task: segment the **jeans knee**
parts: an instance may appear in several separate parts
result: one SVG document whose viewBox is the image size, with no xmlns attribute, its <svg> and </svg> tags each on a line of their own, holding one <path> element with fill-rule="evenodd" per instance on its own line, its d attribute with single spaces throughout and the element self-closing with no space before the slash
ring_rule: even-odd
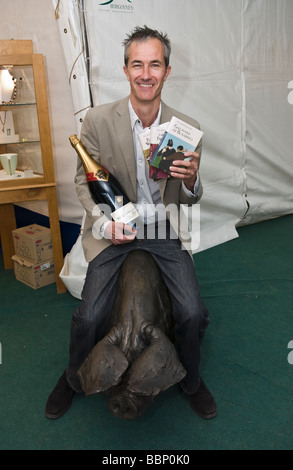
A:
<svg viewBox="0 0 293 470">
<path fill-rule="evenodd" d="M 76 310 L 73 315 L 72 318 L 72 322 L 75 326 L 82 327 L 83 330 L 89 329 L 95 325 L 96 325 L 97 321 L 96 317 L 93 313 L 90 308 L 82 307 L 82 305 L 80 305 Z"/>
<path fill-rule="evenodd" d="M 185 328 L 189 328 L 197 330 L 205 329 L 209 323 L 209 314 L 205 306 L 196 306 L 184 308 L 183 304 L 180 309 L 180 312 L 174 315 L 175 322 L 177 327 L 184 326 Z"/>
</svg>

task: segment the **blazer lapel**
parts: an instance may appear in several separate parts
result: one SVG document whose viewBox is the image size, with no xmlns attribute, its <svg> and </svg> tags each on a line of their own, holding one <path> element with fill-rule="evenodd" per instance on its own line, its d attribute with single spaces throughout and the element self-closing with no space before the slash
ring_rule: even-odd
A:
<svg viewBox="0 0 293 470">
<path fill-rule="evenodd" d="M 126 166 L 129 176 L 129 181 L 124 183 L 128 186 L 128 194 L 131 200 L 136 200 L 136 168 L 132 134 L 130 118 L 128 108 L 128 103 L 129 97 L 128 97 L 120 101 L 116 109 L 116 113 L 114 117 L 114 124 L 117 135 L 118 142 L 121 148 L 121 157 L 124 161 L 120 163 Z"/>
</svg>

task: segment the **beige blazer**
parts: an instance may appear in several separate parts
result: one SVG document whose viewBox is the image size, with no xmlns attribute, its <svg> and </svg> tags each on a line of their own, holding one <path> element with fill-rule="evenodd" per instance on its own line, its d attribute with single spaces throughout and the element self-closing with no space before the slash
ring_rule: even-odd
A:
<svg viewBox="0 0 293 470">
<path fill-rule="evenodd" d="M 110 171 L 119 182 L 132 202 L 136 202 L 136 167 L 131 126 L 128 106 L 129 96 L 121 100 L 91 108 L 86 114 L 81 131 L 81 141 L 89 153 L 101 164 Z M 78 157 L 75 181 L 78 198 L 86 212 L 86 216 L 82 238 L 82 242 L 86 260 L 90 261 L 113 242 L 102 238 L 99 234 L 101 226 L 107 219 L 104 214 L 99 213 L 98 209 L 91 197 L 88 187 L 83 167 Z M 198 202 L 202 195 L 202 188 L 201 181 L 197 196 L 189 198 L 183 191 L 181 181 L 174 179 L 163 179 L 158 181 L 162 200 L 165 206 L 179 208 L 180 204 L 191 205 Z M 189 117 L 169 107 L 162 102 L 161 123 L 168 122 L 173 115 L 199 128 L 199 123 Z M 169 215 L 171 222 L 181 240 L 187 240 L 187 233 L 184 228 L 184 238 L 182 230 L 177 231 L 176 210 Z M 201 155 L 201 141 L 196 151 Z"/>
</svg>

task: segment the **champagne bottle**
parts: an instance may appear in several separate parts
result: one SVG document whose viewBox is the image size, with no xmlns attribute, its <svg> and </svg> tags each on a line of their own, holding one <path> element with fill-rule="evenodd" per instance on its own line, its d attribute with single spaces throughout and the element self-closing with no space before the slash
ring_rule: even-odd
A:
<svg viewBox="0 0 293 470">
<path fill-rule="evenodd" d="M 85 149 L 77 135 L 71 135 L 69 138 L 71 144 L 76 151 L 83 165 L 87 181 L 92 198 L 96 204 L 105 204 L 110 208 L 112 219 L 117 222 L 121 222 L 135 227 L 135 219 L 137 219 L 139 215 L 135 207 L 125 194 L 119 183 L 109 171 L 94 160 Z"/>
</svg>

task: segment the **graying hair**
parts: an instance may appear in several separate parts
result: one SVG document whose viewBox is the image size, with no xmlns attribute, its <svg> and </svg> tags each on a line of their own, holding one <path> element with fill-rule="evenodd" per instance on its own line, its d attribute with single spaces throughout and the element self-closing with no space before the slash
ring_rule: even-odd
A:
<svg viewBox="0 0 293 470">
<path fill-rule="evenodd" d="M 137 26 L 130 34 L 128 34 L 126 38 L 122 43 L 124 47 L 124 63 L 127 68 L 129 57 L 129 48 L 132 42 L 140 42 L 145 41 L 149 39 L 158 39 L 163 45 L 164 51 L 164 55 L 165 67 L 168 68 L 171 51 L 171 47 L 170 42 L 166 34 L 160 32 L 152 29 L 145 25 L 142 27 Z"/>
</svg>

